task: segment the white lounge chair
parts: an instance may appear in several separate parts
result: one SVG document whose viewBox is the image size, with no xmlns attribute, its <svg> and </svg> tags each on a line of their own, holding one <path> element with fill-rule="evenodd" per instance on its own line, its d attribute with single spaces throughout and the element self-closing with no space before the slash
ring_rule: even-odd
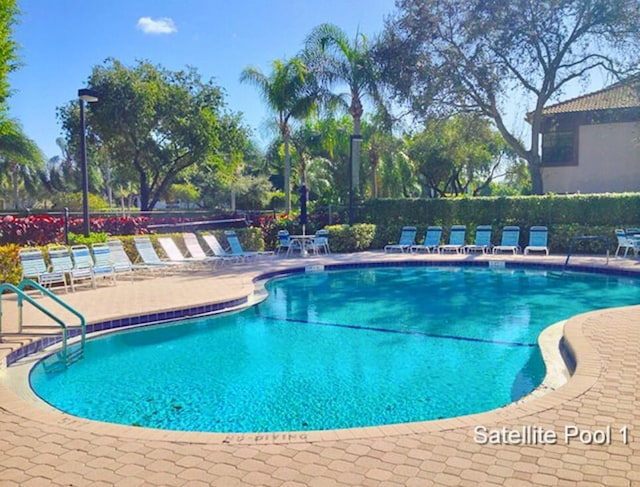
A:
<svg viewBox="0 0 640 487">
<path fill-rule="evenodd" d="M 212 234 L 205 234 L 201 236 L 205 242 L 209 247 L 213 255 L 218 258 L 222 259 L 222 263 L 236 263 L 242 261 L 241 257 L 233 255 L 225 250 L 219 242 L 216 236 Z"/>
<path fill-rule="evenodd" d="M 520 230 L 519 226 L 505 226 L 503 229 L 502 237 L 500 245 L 493 247 L 493 253 L 495 254 L 501 252 L 512 252 L 514 255 L 520 252 L 519 240 Z"/>
<path fill-rule="evenodd" d="M 187 265 L 193 268 L 195 265 L 203 263 L 203 262 L 199 260 L 192 257 L 188 257 L 183 254 L 178 247 L 174 240 L 170 237 L 158 237 L 158 242 L 167 257 L 171 263 Z"/>
<path fill-rule="evenodd" d="M 79 265 L 75 265 L 70 255 L 69 250 L 66 246 L 54 245 L 47 248 L 47 252 L 51 263 L 51 267 L 54 272 L 61 272 L 68 276 L 71 284 L 72 291 L 75 291 L 75 286 L 76 282 L 84 281 L 88 281 L 94 289 L 96 286 L 92 265 L 83 263 Z"/>
<path fill-rule="evenodd" d="M 185 267 L 183 263 L 161 260 L 156 251 L 149 237 L 139 236 L 141 237 L 134 237 L 134 244 L 139 255 L 145 265 L 159 269 L 177 269 Z"/>
<path fill-rule="evenodd" d="M 68 290 L 64 271 L 54 271 L 49 268 L 45 262 L 43 254 L 41 250 L 37 248 L 25 248 L 20 250 L 18 254 L 22 269 L 22 275 L 21 280 L 30 279 L 45 287 L 49 287 L 55 284 L 62 284 L 66 293 Z"/>
<path fill-rule="evenodd" d="M 549 254 L 548 241 L 548 230 L 546 226 L 532 226 L 530 230 L 529 239 L 529 243 L 524 249 L 524 254 L 527 255 L 531 252 L 544 252 L 546 256 Z"/>
<path fill-rule="evenodd" d="M 451 252 L 459 253 L 463 252 L 463 248 L 465 244 L 466 232 L 466 225 L 453 225 L 450 232 L 448 244 L 440 245 L 438 247 L 438 253 L 442 253 Z"/>
<path fill-rule="evenodd" d="M 82 268 L 91 267 L 94 277 L 94 281 L 99 277 L 110 279 L 113 284 L 116 284 L 115 272 L 110 261 L 109 251 L 108 247 L 98 248 L 97 252 L 98 252 L 99 261 L 95 260 L 92 256 L 88 246 L 84 245 L 75 245 L 71 247 L 71 252 L 74 262 L 75 268 Z"/>
<path fill-rule="evenodd" d="M 195 233 L 183 233 L 182 235 L 185 246 L 191 258 L 198 262 L 206 264 L 216 265 L 223 260 L 215 256 L 207 256 L 200 244 L 197 237 Z"/>
<path fill-rule="evenodd" d="M 135 271 L 150 270 L 157 269 L 157 267 L 143 264 L 134 264 L 129 257 L 124 248 L 122 242 L 118 239 L 109 239 L 106 243 L 110 251 L 110 258 L 116 275 L 130 273 L 132 281 Z M 93 244 L 96 245 L 105 245 L 103 244 Z"/>
<path fill-rule="evenodd" d="M 474 244 L 468 244 L 463 247 L 464 252 L 468 253 L 475 252 L 489 253 L 491 246 L 491 239 L 492 229 L 491 225 L 478 225 L 476 229 Z"/>
<path fill-rule="evenodd" d="M 440 244 L 442 232 L 442 226 L 429 226 L 425 233 L 424 239 L 422 244 L 411 245 L 410 251 L 415 252 L 425 251 L 429 253 L 433 251 L 437 251 L 437 249 Z"/>
<path fill-rule="evenodd" d="M 402 228 L 402 229 L 399 241 L 397 244 L 390 244 L 385 246 L 384 249 L 385 252 L 391 252 L 395 251 L 406 252 L 410 252 L 412 246 L 415 245 L 415 237 L 417 230 L 415 226 L 406 226 Z"/>
</svg>

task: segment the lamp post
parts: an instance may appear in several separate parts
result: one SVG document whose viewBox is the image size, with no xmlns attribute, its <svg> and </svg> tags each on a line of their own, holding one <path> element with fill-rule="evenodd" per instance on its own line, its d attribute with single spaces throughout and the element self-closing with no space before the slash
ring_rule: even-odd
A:
<svg viewBox="0 0 640 487">
<path fill-rule="evenodd" d="M 88 181 L 88 173 L 86 147 L 86 132 L 85 123 L 84 102 L 94 102 L 98 101 L 97 93 L 90 89 L 78 89 L 78 97 L 80 101 L 80 128 L 81 132 L 80 141 L 81 158 L 82 180 L 83 206 L 83 233 L 85 237 L 89 236 L 90 227 L 88 197 L 89 190 Z"/>
<path fill-rule="evenodd" d="M 363 138 L 360 134 L 354 134 L 350 136 L 350 143 L 349 166 L 348 170 L 349 184 L 348 209 L 348 219 L 351 226 L 354 222 L 354 217 L 353 213 L 354 207 L 354 193 L 357 189 L 357 184 L 354 180 L 355 167 L 356 163 L 359 167 L 360 159 L 360 148 Z"/>
</svg>

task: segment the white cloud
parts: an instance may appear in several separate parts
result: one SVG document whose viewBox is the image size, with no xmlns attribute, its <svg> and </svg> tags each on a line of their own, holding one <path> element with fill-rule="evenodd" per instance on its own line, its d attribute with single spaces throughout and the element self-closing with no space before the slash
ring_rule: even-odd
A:
<svg viewBox="0 0 640 487">
<path fill-rule="evenodd" d="M 165 18 L 153 19 L 149 17 L 141 17 L 137 23 L 137 28 L 146 34 L 170 34 L 178 31 L 174 23 L 174 21 L 170 18 Z"/>
</svg>

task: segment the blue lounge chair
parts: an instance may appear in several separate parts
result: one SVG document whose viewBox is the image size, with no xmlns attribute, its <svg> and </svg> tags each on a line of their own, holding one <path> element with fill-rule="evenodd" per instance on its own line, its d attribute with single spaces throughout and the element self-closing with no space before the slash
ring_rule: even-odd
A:
<svg viewBox="0 0 640 487">
<path fill-rule="evenodd" d="M 508 252 L 512 252 L 514 255 L 520 252 L 519 240 L 520 230 L 519 226 L 505 226 L 503 229 L 502 237 L 500 245 L 493 247 L 493 253 L 495 254 L 503 251 Z"/>
<path fill-rule="evenodd" d="M 402 228 L 402 229 L 400 238 L 398 244 L 390 244 L 385 246 L 384 249 L 385 252 L 399 251 L 402 252 L 409 252 L 411 248 L 415 243 L 415 237 L 417 230 L 415 226 L 406 226 Z"/>
<path fill-rule="evenodd" d="M 463 248 L 465 244 L 466 230 L 466 225 L 452 225 L 449 238 L 449 242 L 450 243 L 438 246 L 438 253 L 454 252 L 459 253 L 463 252 Z"/>
<path fill-rule="evenodd" d="M 49 287 L 55 284 L 63 284 L 66 293 L 68 290 L 64 271 L 54 271 L 49 268 L 45 262 L 43 254 L 41 250 L 37 248 L 26 248 L 19 251 L 19 258 L 22 268 L 22 275 L 21 280 L 28 279 L 34 280 L 44 287 Z"/>
<path fill-rule="evenodd" d="M 410 250 L 413 252 L 427 251 L 429 253 L 433 251 L 437 251 L 437 249 L 440 244 L 442 232 L 442 226 L 429 226 L 425 233 L 424 239 L 422 244 L 412 245 Z"/>
<path fill-rule="evenodd" d="M 231 248 L 231 254 L 242 258 L 243 259 L 256 258 L 267 255 L 273 255 L 273 252 L 269 251 L 244 251 L 237 235 L 234 230 L 226 230 L 225 235 L 229 244 Z"/>
<path fill-rule="evenodd" d="M 541 252 L 545 252 L 545 256 L 549 254 L 548 243 L 548 230 L 546 226 L 532 226 L 530 230 L 529 239 L 529 244 L 525 247 L 524 252 L 525 255 L 536 251 Z"/>
<path fill-rule="evenodd" d="M 491 246 L 491 239 L 492 229 L 491 225 L 480 225 L 476 227 L 475 240 L 473 244 L 465 245 L 463 249 L 467 253 L 476 252 L 489 253 Z"/>
</svg>

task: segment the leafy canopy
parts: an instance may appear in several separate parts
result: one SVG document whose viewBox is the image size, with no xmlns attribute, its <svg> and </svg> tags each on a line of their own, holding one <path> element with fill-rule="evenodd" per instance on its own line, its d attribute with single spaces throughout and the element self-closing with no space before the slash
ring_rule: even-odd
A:
<svg viewBox="0 0 640 487">
<path fill-rule="evenodd" d="M 87 85 L 98 93 L 99 101 L 88 105 L 87 125 L 89 133 L 89 144 L 106 151 L 107 156 L 121 173 L 137 175 L 138 179 L 141 211 L 151 210 L 183 171 L 194 165 L 205 165 L 216 171 L 224 171 L 227 166 L 222 149 L 223 143 L 235 137 L 234 132 L 242 132 L 237 118 L 225 113 L 222 90 L 210 81 L 203 81 L 194 68 L 173 72 L 140 60 L 131 68 L 114 59 L 107 59 L 103 65 L 95 66 Z M 79 138 L 77 101 L 73 101 L 58 111 L 69 143 L 75 146 Z"/>
<path fill-rule="evenodd" d="M 637 68 L 637 44 L 640 31 L 640 0 L 398 0 L 398 14 L 388 21 L 376 54 L 388 80 L 401 100 L 408 102 L 415 113 L 422 115 L 435 111 L 445 110 L 478 112 L 491 119 L 514 151 L 528 163 L 532 178 L 533 191 L 539 194 L 543 190 L 540 168 L 539 139 L 543 108 L 547 102 L 556 98 L 571 81 L 584 79 L 597 69 L 622 76 Z M 505 118 L 518 99 L 528 103 L 531 137 L 527 148 Z"/>
</svg>

